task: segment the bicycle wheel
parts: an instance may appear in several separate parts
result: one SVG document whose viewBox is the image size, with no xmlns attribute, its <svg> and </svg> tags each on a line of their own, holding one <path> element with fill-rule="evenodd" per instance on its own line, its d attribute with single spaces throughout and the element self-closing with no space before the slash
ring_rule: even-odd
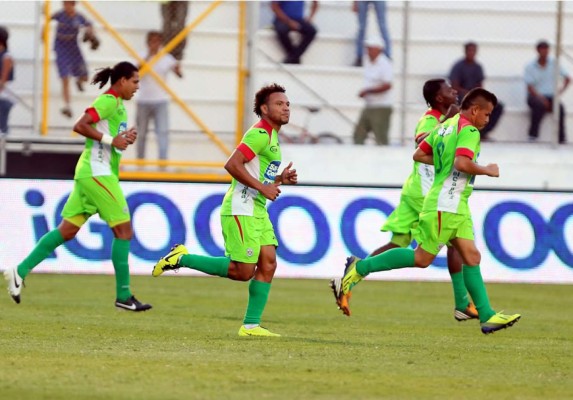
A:
<svg viewBox="0 0 573 400">
<path fill-rule="evenodd" d="M 341 138 L 334 134 L 330 132 L 324 132 L 317 135 L 314 140 L 313 143 L 320 144 L 343 144 L 343 140 Z"/>
</svg>

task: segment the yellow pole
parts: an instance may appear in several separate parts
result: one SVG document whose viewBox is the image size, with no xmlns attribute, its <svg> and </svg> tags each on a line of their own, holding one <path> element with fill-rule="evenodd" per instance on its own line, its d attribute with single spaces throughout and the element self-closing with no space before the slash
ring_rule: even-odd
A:
<svg viewBox="0 0 573 400">
<path fill-rule="evenodd" d="M 187 105 L 164 81 L 153 69 L 148 69 L 148 72 L 157 82 L 208 136 L 226 155 L 230 155 L 231 151 L 227 147 L 217 136 Z M 142 59 L 124 39 L 120 35 L 91 5 L 87 0 L 81 4 L 87 8 L 90 12 L 105 28 L 128 52 L 133 58 L 137 59 L 142 66 L 140 70 L 140 78 L 143 74 L 142 71 L 158 56 L 161 52 L 148 62 Z"/>
<path fill-rule="evenodd" d="M 221 0 L 216 0 L 211 3 L 209 7 L 205 10 L 193 21 L 189 24 L 182 30 L 164 47 L 153 57 L 145 64 L 141 66 L 140 73 L 140 77 L 142 77 L 149 72 L 152 66 L 164 55 L 169 52 L 174 48 L 198 25 L 217 7 L 224 1 Z"/>
<path fill-rule="evenodd" d="M 42 114 L 40 132 L 43 136 L 47 135 L 48 127 L 49 97 L 49 79 L 50 47 L 50 22 L 51 18 L 50 11 L 50 1 L 46 0 L 44 4 L 44 14 L 45 16 L 43 36 L 43 57 L 44 55 L 43 65 L 42 100 Z"/>
<path fill-rule="evenodd" d="M 245 79 L 246 73 L 244 65 L 245 28 L 246 26 L 246 10 L 247 4 L 243 1 L 239 1 L 239 21 L 238 44 L 238 58 L 237 77 L 238 81 L 237 88 L 237 106 L 236 129 L 235 141 L 237 145 L 241 140 L 242 136 L 244 112 L 245 103 L 244 105 Z"/>
</svg>

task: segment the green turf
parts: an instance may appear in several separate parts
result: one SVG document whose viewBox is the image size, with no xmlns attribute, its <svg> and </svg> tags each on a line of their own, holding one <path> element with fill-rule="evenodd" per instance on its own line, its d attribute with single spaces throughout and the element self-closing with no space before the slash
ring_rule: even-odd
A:
<svg viewBox="0 0 573 400">
<path fill-rule="evenodd" d="M 30 276 L 20 305 L 13 304 L 6 293 L 0 299 L 0 399 L 369 399 L 392 398 L 415 399 L 482 399 L 560 399 L 573 397 L 573 354 L 570 286 L 488 284 L 493 306 L 524 315 L 522 320 L 512 328 L 488 336 L 481 334 L 477 321 L 458 323 L 453 318 L 451 286 L 445 283 L 389 282 L 366 281 L 357 286 L 352 302 L 353 317 L 345 318 L 336 309 L 326 281 L 314 280 L 275 280 L 263 324 L 281 334 L 282 338 L 253 339 L 237 337 L 247 299 L 247 285 L 218 278 L 164 277 L 134 277 L 132 284 L 138 297 L 155 305 L 153 310 L 140 314 L 116 311 L 113 306 L 114 276 L 34 275 Z"/>
</svg>

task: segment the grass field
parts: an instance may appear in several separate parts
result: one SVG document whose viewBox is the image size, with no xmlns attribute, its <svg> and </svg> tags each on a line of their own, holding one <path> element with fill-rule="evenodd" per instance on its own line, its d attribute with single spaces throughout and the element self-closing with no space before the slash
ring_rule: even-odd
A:
<svg viewBox="0 0 573 400">
<path fill-rule="evenodd" d="M 325 280 L 275 280 L 263 324 L 284 336 L 280 338 L 241 338 L 237 336 L 247 300 L 247 285 L 216 278 L 173 277 L 133 277 L 132 284 L 138 297 L 155 305 L 153 310 L 140 314 L 116 311 L 113 305 L 114 276 L 36 275 L 29 276 L 21 305 L 14 305 L 6 293 L 0 299 L 0 399 L 378 399 L 385 398 L 408 399 L 573 399 L 573 324 L 570 286 L 488 284 L 488 289 L 494 305 L 523 315 L 522 320 L 512 328 L 488 336 L 481 334 L 476 321 L 458 323 L 453 319 L 451 287 L 448 283 L 388 282 L 367 281 L 355 289 L 352 318 L 343 317 L 336 308 Z"/>
</svg>

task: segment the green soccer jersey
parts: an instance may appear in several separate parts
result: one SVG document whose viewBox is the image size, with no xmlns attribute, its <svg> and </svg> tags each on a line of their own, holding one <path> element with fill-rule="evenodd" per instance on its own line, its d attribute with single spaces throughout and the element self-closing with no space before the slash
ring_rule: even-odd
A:
<svg viewBox="0 0 573 400">
<path fill-rule="evenodd" d="M 480 150 L 480 132 L 464 117 L 458 114 L 447 120 L 437 128 L 420 144 L 420 148 L 427 154 L 433 154 L 435 174 L 434 182 L 424 201 L 423 212 L 442 211 L 466 215 L 470 214 L 468 199 L 472 192 L 475 176 L 464 173 L 454 169 L 455 156 L 466 156 L 477 162 Z"/>
<path fill-rule="evenodd" d="M 402 195 L 417 199 L 423 199 L 431 188 L 434 178 L 434 166 L 418 162 L 414 162 L 413 169 L 403 186 L 402 191 Z M 438 110 L 432 109 L 428 109 L 418 122 L 415 132 L 415 138 L 424 133 L 433 131 L 440 122 L 443 116 Z"/>
<path fill-rule="evenodd" d="M 77 163 L 75 173 L 75 179 L 99 176 L 119 175 L 119 167 L 122 151 L 111 146 L 86 137 L 85 147 Z M 110 90 L 98 97 L 86 111 L 91 115 L 94 122 L 92 126 L 100 132 L 114 137 L 127 130 L 127 114 L 121 97 L 118 97 L 116 93 Z"/>
<path fill-rule="evenodd" d="M 278 134 L 266 121 L 261 120 L 247 131 L 237 149 L 245 155 L 248 161 L 245 166 L 250 175 L 264 184 L 270 184 L 274 183 L 281 161 L 281 152 L 278 140 Z M 266 215 L 266 198 L 256 190 L 245 185 L 233 178 L 231 185 L 224 198 L 221 208 L 221 215 L 243 215 L 259 217 Z"/>
</svg>

